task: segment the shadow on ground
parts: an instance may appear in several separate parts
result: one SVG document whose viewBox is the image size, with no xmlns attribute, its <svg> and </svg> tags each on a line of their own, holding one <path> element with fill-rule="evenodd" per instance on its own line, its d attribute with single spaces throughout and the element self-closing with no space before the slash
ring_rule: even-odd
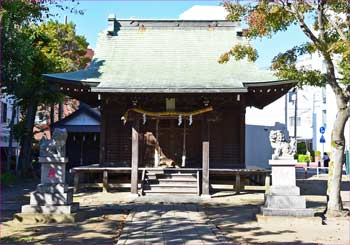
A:
<svg viewBox="0 0 350 245">
<path fill-rule="evenodd" d="M 85 208 L 80 209 L 77 222 L 72 224 L 39 224 L 27 225 L 13 221 L 4 222 L 2 225 L 2 236 L 0 240 L 1 244 L 12 243 L 42 243 L 65 244 L 90 244 L 94 243 L 103 244 L 111 244 L 115 243 L 121 232 L 124 221 L 127 215 L 128 210 L 120 208 L 103 207 Z"/>
</svg>

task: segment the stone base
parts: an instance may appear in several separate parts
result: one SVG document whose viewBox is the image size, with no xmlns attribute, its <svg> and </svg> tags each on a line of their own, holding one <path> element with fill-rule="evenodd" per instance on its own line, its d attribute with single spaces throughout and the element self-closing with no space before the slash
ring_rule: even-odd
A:
<svg viewBox="0 0 350 245">
<path fill-rule="evenodd" d="M 49 214 L 29 213 L 18 213 L 14 215 L 14 221 L 26 224 L 47 223 L 74 223 L 77 219 L 77 213 L 69 214 Z"/>
<path fill-rule="evenodd" d="M 286 209 L 280 208 L 271 208 L 261 207 L 261 209 L 262 215 L 267 216 L 285 216 L 304 217 L 313 217 L 314 215 L 314 211 L 310 209 L 302 208 L 303 209 L 289 208 L 284 208 Z"/>
<path fill-rule="evenodd" d="M 67 184 L 59 183 L 55 183 L 57 184 L 38 184 L 36 189 L 38 192 L 53 193 L 57 192 L 60 193 L 64 193 L 69 191 L 69 188 Z"/>
<path fill-rule="evenodd" d="M 296 186 L 276 186 L 272 185 L 272 187 L 271 185 L 267 194 L 271 195 L 286 196 L 299 196 L 300 194 L 300 188 Z"/>
<path fill-rule="evenodd" d="M 203 194 L 199 196 L 201 197 L 199 198 L 206 199 L 211 199 L 211 195 L 207 194 Z"/>
<path fill-rule="evenodd" d="M 39 205 L 39 206 L 50 205 L 68 205 L 72 203 L 73 201 L 73 188 L 69 188 L 67 192 L 59 193 L 61 192 L 54 192 L 52 193 L 48 192 L 32 191 L 30 195 L 30 205 L 34 206 Z"/>
<path fill-rule="evenodd" d="M 301 216 L 305 217 L 306 216 L 313 216 L 314 212 L 312 211 L 314 210 L 306 209 L 306 200 L 304 196 L 300 196 L 300 191 L 299 187 L 290 185 L 283 186 L 271 186 L 269 190 L 268 194 L 265 195 L 265 203 L 261 210 L 262 214 L 265 216 L 293 216 L 297 217 Z"/>
<path fill-rule="evenodd" d="M 297 209 L 305 209 L 306 207 L 306 202 L 305 197 L 301 196 L 288 196 L 270 195 L 265 195 L 265 205 L 263 205 L 267 208 L 280 209 L 286 209 L 290 208 Z"/>
<path fill-rule="evenodd" d="M 22 214 L 71 214 L 77 211 L 79 207 L 79 203 L 73 203 L 69 205 L 41 205 L 43 206 L 37 205 L 24 205 L 21 210 Z"/>
</svg>

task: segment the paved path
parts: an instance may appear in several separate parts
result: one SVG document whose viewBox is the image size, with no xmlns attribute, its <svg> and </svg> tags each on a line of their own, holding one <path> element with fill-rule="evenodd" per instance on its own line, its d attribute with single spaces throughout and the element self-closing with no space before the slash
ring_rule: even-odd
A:
<svg viewBox="0 0 350 245">
<path fill-rule="evenodd" d="M 117 244 L 216 244 L 224 242 L 224 238 L 217 233 L 215 227 L 209 223 L 204 213 L 199 206 L 192 204 L 145 204 L 136 206 L 127 217 L 123 232 Z"/>
</svg>

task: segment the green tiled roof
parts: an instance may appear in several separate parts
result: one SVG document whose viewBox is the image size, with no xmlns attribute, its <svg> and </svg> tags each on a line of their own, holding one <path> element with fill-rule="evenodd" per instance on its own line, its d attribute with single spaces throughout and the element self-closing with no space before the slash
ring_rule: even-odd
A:
<svg viewBox="0 0 350 245">
<path fill-rule="evenodd" d="M 93 87 L 91 91 L 120 92 L 180 92 L 184 91 L 191 92 L 229 92 L 246 91 L 245 85 L 250 83 L 273 82 L 279 80 L 270 72 L 261 70 L 253 63 L 245 61 L 238 61 L 232 60 L 225 64 L 218 64 L 218 57 L 229 50 L 234 44 L 247 42 L 236 34 L 241 30 L 237 23 L 225 21 L 216 22 L 210 21 L 181 21 L 121 20 L 114 22 L 115 26 L 113 32 L 106 30 L 99 34 L 94 58 L 89 68 L 75 72 L 44 75 L 49 79 L 61 79 L 76 82 L 83 82 L 94 83 L 98 86 Z"/>
</svg>

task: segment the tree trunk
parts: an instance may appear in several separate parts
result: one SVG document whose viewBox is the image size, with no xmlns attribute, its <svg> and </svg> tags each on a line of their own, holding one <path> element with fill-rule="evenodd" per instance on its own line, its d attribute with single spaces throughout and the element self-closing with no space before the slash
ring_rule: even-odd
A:
<svg viewBox="0 0 350 245">
<path fill-rule="evenodd" d="M 330 184 L 328 188 L 328 192 L 329 198 L 327 206 L 327 215 L 332 216 L 338 216 L 343 215 L 343 209 L 342 202 L 340 194 L 341 187 L 342 171 L 342 166 L 344 162 L 345 139 L 344 135 L 344 131 L 345 125 L 349 117 L 349 108 L 344 109 L 339 109 L 334 124 L 332 132 L 331 144 L 332 148 L 332 152 L 331 161 L 333 162 L 334 166 L 333 172 L 331 176 Z"/>
<path fill-rule="evenodd" d="M 33 130 L 37 108 L 37 103 L 33 101 L 32 100 L 29 104 L 26 115 L 25 122 L 25 132 L 23 138 L 22 136 L 21 144 L 21 148 L 19 164 L 19 171 L 22 176 L 27 174 L 31 166 L 30 161 L 31 161 L 32 153 L 32 148 Z"/>
<path fill-rule="evenodd" d="M 13 100 L 12 107 L 11 118 L 9 126 L 10 131 L 9 134 L 9 140 L 8 151 L 6 165 L 6 171 L 9 172 L 11 168 L 11 158 L 12 154 L 13 136 L 13 130 L 14 122 L 16 114 L 16 104 L 15 100 Z"/>
</svg>

